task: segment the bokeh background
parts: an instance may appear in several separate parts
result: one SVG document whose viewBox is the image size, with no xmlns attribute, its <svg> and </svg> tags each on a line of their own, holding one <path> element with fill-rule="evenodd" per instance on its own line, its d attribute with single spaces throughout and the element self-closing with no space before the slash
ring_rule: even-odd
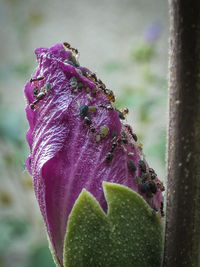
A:
<svg viewBox="0 0 200 267">
<path fill-rule="evenodd" d="M 143 145 L 143 149 L 149 163 L 155 169 L 161 180 L 165 180 L 165 156 L 167 117 L 167 81 L 168 35 L 168 10 L 167 1 L 163 0 L 75 0 L 0 0 L 0 7 L 0 107 L 0 267 L 49 267 L 54 266 L 47 244 L 44 227 L 37 203 L 33 194 L 32 181 L 25 167 L 25 160 L 29 152 L 25 139 L 25 134 L 28 128 L 24 111 L 25 103 L 23 92 L 24 84 L 34 72 L 36 64 L 34 49 L 41 46 L 48 47 L 56 43 L 66 41 L 80 50 L 80 63 L 96 72 L 98 76 L 108 87 L 114 91 L 117 99 L 116 107 L 128 107 L 129 113 L 127 120 L 133 127 Z"/>
</svg>

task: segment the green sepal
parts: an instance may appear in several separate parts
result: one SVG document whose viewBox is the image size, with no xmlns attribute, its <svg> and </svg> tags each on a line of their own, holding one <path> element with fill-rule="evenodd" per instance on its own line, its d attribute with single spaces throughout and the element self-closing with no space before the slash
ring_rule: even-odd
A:
<svg viewBox="0 0 200 267">
<path fill-rule="evenodd" d="M 64 267 L 96 267 L 100 266 L 105 267 L 120 267 L 124 266 L 129 267 L 159 267 L 161 262 L 162 244 L 162 226 L 161 219 L 156 215 L 145 201 L 137 193 L 126 187 L 118 184 L 104 182 L 103 187 L 108 206 L 108 212 L 106 215 L 96 200 L 90 193 L 85 190 L 82 191 L 75 204 L 69 217 L 64 247 Z"/>
</svg>

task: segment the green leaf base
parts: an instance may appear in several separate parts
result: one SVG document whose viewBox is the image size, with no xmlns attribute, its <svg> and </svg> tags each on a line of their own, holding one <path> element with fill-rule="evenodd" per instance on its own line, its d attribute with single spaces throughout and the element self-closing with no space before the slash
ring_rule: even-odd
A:
<svg viewBox="0 0 200 267">
<path fill-rule="evenodd" d="M 127 187 L 117 184 L 104 182 L 103 186 L 108 206 L 108 211 L 106 215 L 96 200 L 90 193 L 85 190 L 82 191 L 75 204 L 69 218 L 64 248 L 64 266 L 67 267 L 130 267 L 159 267 L 161 263 L 162 243 L 162 225 L 160 217 L 154 213 L 147 203 L 142 198 L 142 197 Z"/>
</svg>

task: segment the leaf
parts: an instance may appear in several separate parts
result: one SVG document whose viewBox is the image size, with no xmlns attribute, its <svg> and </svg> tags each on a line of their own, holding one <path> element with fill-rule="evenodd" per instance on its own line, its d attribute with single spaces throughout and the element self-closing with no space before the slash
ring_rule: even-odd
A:
<svg viewBox="0 0 200 267">
<path fill-rule="evenodd" d="M 152 210 L 142 198 L 137 193 L 126 187 L 119 184 L 104 182 L 104 190 L 108 206 L 108 213 L 105 214 L 94 197 L 84 189 L 79 196 L 73 208 L 69 218 L 64 248 L 64 266 L 67 267 L 113 266 L 151 267 L 158 267 L 161 261 L 162 241 L 162 227 L 160 218 L 152 212 Z"/>
</svg>

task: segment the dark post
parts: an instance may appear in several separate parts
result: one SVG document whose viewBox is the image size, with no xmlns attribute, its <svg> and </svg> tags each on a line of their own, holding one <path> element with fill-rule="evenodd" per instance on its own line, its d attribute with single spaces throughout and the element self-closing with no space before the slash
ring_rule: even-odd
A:
<svg viewBox="0 0 200 267">
<path fill-rule="evenodd" d="M 170 14 L 170 37 L 169 86 L 170 90 L 169 95 L 169 112 L 168 145 L 168 175 L 167 198 L 166 225 L 164 260 L 163 266 L 168 267 L 195 267 L 200 266 L 200 0 L 169 0 Z"/>
</svg>

